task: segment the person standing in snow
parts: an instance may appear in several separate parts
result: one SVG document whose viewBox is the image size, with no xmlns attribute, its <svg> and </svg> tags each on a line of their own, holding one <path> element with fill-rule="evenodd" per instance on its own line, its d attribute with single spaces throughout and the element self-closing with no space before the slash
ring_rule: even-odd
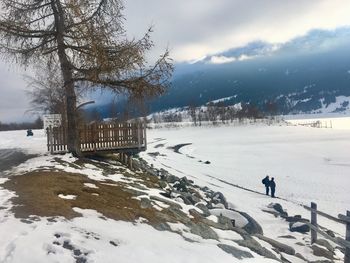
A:
<svg viewBox="0 0 350 263">
<path fill-rule="evenodd" d="M 269 190 L 270 182 L 268 174 L 262 181 L 262 182 L 265 186 L 266 191 L 266 195 L 269 195 Z"/>
<path fill-rule="evenodd" d="M 275 190 L 276 184 L 273 177 L 272 177 L 270 182 L 269 185 L 270 183 L 271 193 L 271 197 L 273 197 L 274 199 L 275 195 Z"/>
</svg>

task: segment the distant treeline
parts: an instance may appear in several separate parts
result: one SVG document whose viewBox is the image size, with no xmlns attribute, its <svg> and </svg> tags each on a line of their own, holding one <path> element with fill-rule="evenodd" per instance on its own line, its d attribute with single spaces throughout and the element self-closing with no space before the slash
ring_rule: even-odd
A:
<svg viewBox="0 0 350 263">
<path fill-rule="evenodd" d="M 43 122 L 40 117 L 33 122 L 12 123 L 4 123 L 0 122 L 0 131 L 4 131 L 19 130 L 38 129 L 42 129 L 43 127 Z"/>
<path fill-rule="evenodd" d="M 276 111 L 274 107 L 269 106 L 265 111 L 270 113 L 268 114 L 261 111 L 255 106 L 251 104 L 242 104 L 239 108 L 232 106 L 225 106 L 223 102 L 217 103 L 210 103 L 205 106 L 200 107 L 196 107 L 192 105 L 189 106 L 183 111 L 164 113 L 157 113 L 152 115 L 150 122 L 158 123 L 163 122 L 173 122 L 192 121 L 196 126 L 201 124 L 203 122 L 211 122 L 214 124 L 221 122 L 224 123 L 231 122 L 236 119 L 240 120 L 247 119 L 260 119 L 264 118 L 268 116 L 273 116 Z"/>
</svg>

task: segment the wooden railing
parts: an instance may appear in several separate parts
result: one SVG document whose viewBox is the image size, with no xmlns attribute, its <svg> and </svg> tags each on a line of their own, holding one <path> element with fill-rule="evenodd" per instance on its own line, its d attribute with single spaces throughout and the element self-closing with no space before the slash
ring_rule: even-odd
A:
<svg viewBox="0 0 350 263">
<path fill-rule="evenodd" d="M 346 215 L 339 214 L 337 219 L 330 215 L 317 209 L 317 204 L 312 201 L 311 207 L 307 207 L 311 212 L 311 223 L 307 223 L 311 230 L 311 244 L 315 243 L 317 240 L 317 234 L 321 234 L 325 238 L 331 241 L 340 246 L 345 248 L 344 263 L 350 263 L 350 211 L 346 211 Z M 319 215 L 338 223 L 345 224 L 346 227 L 345 232 L 345 239 L 338 237 L 333 237 L 321 229 L 317 222 L 317 215 Z"/>
<path fill-rule="evenodd" d="M 80 147 L 81 152 L 95 152 L 99 151 L 128 150 L 141 151 L 146 149 L 146 124 L 142 123 L 114 123 L 110 124 L 98 123 L 82 125 L 78 127 Z M 60 127 L 49 127 L 47 130 L 47 143 L 48 151 L 52 153 L 60 153 L 68 151 L 67 144 L 67 129 L 64 125 Z"/>
</svg>

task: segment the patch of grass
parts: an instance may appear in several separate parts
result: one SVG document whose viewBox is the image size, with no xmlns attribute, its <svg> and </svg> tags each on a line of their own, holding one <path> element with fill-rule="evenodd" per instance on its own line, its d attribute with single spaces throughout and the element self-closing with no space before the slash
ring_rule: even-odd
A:
<svg viewBox="0 0 350 263">
<path fill-rule="evenodd" d="M 84 209 L 92 209 L 98 211 L 106 217 L 118 220 L 129 221 L 134 221 L 140 217 L 146 218 L 152 224 L 157 224 L 163 221 L 157 215 L 157 210 L 150 208 L 142 209 L 138 200 L 132 198 L 133 196 L 130 192 L 124 191 L 122 186 L 114 182 L 114 185 L 105 185 L 98 181 L 90 180 L 84 175 L 61 172 L 57 172 L 37 171 L 18 176 L 13 177 L 8 181 L 3 184 L 3 187 L 16 192 L 17 196 L 12 199 L 14 206 L 12 210 L 17 218 L 27 218 L 32 215 L 51 217 L 56 216 L 62 216 L 68 219 L 81 216 L 71 208 L 76 207 Z M 75 195 L 78 197 L 74 200 L 66 200 L 58 197 L 59 194 L 70 195 Z M 84 186 L 84 183 L 94 183 L 99 189 L 94 189 Z M 98 196 L 91 194 L 96 192 Z"/>
</svg>

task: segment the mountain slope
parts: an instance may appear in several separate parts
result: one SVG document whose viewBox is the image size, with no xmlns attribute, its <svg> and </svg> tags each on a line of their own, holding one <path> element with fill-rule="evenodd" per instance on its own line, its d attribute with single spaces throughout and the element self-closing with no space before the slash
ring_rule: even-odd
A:
<svg viewBox="0 0 350 263">
<path fill-rule="evenodd" d="M 277 104 L 279 113 L 307 112 L 317 112 L 325 109 L 332 103 L 338 103 L 332 106 L 332 111 L 344 111 L 349 109 L 350 85 L 350 53 L 348 49 L 350 45 L 350 29 L 342 28 L 334 31 L 327 31 L 315 30 L 304 36 L 296 38 L 285 44 L 272 44 L 261 42 L 251 43 L 244 47 L 237 48 L 218 54 L 210 56 L 193 64 L 179 64 L 175 73 L 172 88 L 162 97 L 152 102 L 151 110 L 156 111 L 169 108 L 186 106 L 190 104 L 202 105 L 210 101 L 226 97 L 232 97 L 224 102 L 229 105 L 241 102 L 256 104 L 262 111 L 267 100 Z"/>
</svg>

